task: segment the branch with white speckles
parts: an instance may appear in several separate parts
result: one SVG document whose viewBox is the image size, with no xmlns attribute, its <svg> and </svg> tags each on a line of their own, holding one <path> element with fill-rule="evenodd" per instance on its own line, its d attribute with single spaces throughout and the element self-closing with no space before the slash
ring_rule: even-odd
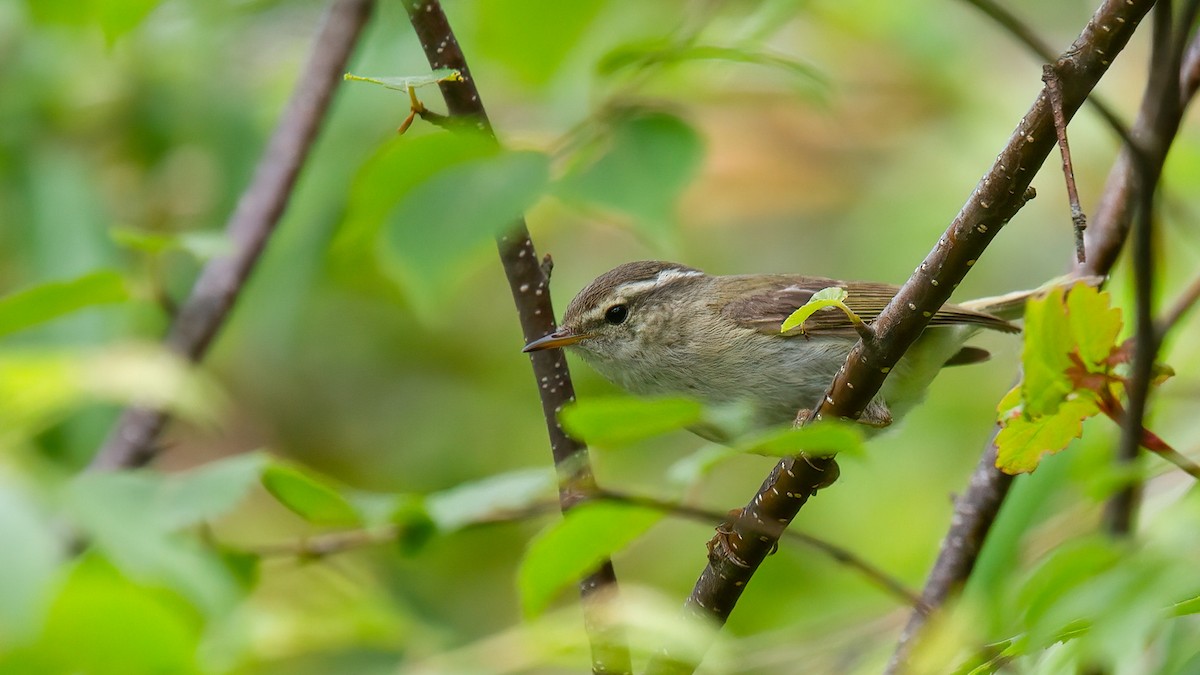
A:
<svg viewBox="0 0 1200 675">
<path fill-rule="evenodd" d="M 566 404 L 574 400 L 574 389 L 563 350 L 555 349 L 529 353 L 538 388 L 560 484 L 560 504 L 564 511 L 595 493 L 596 487 L 585 445 L 566 436 L 555 415 Z M 403 4 L 432 69 L 452 68 L 463 75 L 458 81 L 442 81 L 439 85 L 451 117 L 474 119 L 481 130 L 493 133 L 473 77 L 440 3 L 435 0 L 405 0 Z M 528 342 L 555 331 L 554 313 L 547 287 L 551 268 L 549 257 L 540 262 L 524 220 L 519 218 L 497 241 L 500 256 L 517 309 L 525 340 Z M 606 560 L 580 583 L 585 626 L 591 644 L 593 671 L 597 673 L 632 673 L 630 654 L 618 629 L 605 623 L 601 605 L 617 593 L 617 581 L 611 562 Z"/>
<path fill-rule="evenodd" d="M 858 341 L 813 416 L 857 418 L 880 388 L 888 373 L 919 335 L 999 231 L 1025 202 L 1030 183 L 1054 146 L 1053 122 L 1047 96 L 1043 89 L 951 225 L 874 324 L 875 339 Z M 768 522 L 787 525 L 835 469 L 834 460 L 799 457 L 780 462 L 733 524 L 723 546 L 717 546 L 686 605 L 686 611 L 723 623 L 728 618 L 750 579 L 777 541 L 759 534 L 749 525 Z M 1142 17 L 1153 6 L 1153 0 L 1106 0 L 1073 44 L 1054 65 L 1061 78 L 1064 114 L 1072 117 L 1133 34 Z M 655 659 L 647 670 L 651 673 L 691 672 L 696 665 L 685 656 L 668 652 Z"/>
</svg>

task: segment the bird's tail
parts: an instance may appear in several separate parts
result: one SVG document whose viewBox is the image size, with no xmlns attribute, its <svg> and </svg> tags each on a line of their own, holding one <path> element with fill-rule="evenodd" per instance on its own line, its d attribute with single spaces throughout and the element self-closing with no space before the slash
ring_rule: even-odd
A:
<svg viewBox="0 0 1200 675">
<path fill-rule="evenodd" d="M 976 299 L 960 303 L 962 307 L 992 315 L 1003 319 L 1010 320 L 1022 318 L 1026 302 L 1031 298 L 1046 294 L 1052 289 L 1062 287 L 1068 287 L 1080 282 L 1093 287 L 1099 286 L 1104 280 L 1103 276 L 1070 274 L 1058 277 L 1035 289 L 1012 292 L 1006 294 Z"/>
</svg>

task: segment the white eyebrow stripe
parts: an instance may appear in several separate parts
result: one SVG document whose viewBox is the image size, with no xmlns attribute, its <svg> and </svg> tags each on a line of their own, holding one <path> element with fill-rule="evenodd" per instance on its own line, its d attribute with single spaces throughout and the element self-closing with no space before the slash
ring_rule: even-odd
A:
<svg viewBox="0 0 1200 675">
<path fill-rule="evenodd" d="M 623 295 L 637 295 L 657 288 L 680 279 L 702 276 L 704 273 L 696 270 L 664 269 L 654 279 L 630 282 L 621 285 L 619 289 Z"/>
<path fill-rule="evenodd" d="M 650 291 L 681 279 L 704 276 L 702 271 L 686 269 L 668 268 L 659 272 L 654 278 L 623 283 L 615 288 L 610 303 L 595 307 L 580 317 L 581 321 L 588 323 L 600 320 L 613 304 L 627 302 L 630 298 Z"/>
</svg>

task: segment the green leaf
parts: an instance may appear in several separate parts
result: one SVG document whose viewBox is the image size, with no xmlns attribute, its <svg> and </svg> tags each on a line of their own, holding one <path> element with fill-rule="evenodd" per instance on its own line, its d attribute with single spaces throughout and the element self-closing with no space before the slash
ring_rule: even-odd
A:
<svg viewBox="0 0 1200 675">
<path fill-rule="evenodd" d="M 837 307 L 850 316 L 856 316 L 852 310 L 842 302 L 849 296 L 845 289 L 837 287 L 828 287 L 817 292 L 802 306 L 791 313 L 784 321 L 781 326 L 780 332 L 785 333 L 803 325 L 804 321 L 817 311 L 826 307 Z"/>
<path fill-rule="evenodd" d="M 101 270 L 67 281 L 57 281 L 45 283 L 0 298 L 0 336 L 22 330 L 71 313 L 87 307 L 124 302 L 130 297 L 128 288 L 123 278 L 115 271 Z"/>
<path fill-rule="evenodd" d="M 383 270 L 407 292 L 422 315 L 429 321 L 447 320 L 439 309 L 461 280 L 461 264 L 493 246 L 493 237 L 512 226 L 542 195 L 549 181 L 549 158 L 539 152 L 506 152 L 495 156 L 466 161 L 438 172 L 416 187 L 395 207 L 382 234 L 380 252 Z"/>
<path fill-rule="evenodd" d="M 476 12 L 477 34 L 474 40 L 464 41 L 471 44 L 473 56 L 477 44 L 482 62 L 489 64 L 502 64 L 522 82 L 538 87 L 545 85 L 562 69 L 573 61 L 570 54 L 584 44 L 589 28 L 600 33 L 605 23 L 596 19 L 608 4 L 607 0 L 572 0 L 568 2 L 547 2 L 543 0 L 489 0 L 472 4 Z"/>
<path fill-rule="evenodd" d="M 157 489 L 153 507 L 165 530 L 172 531 L 215 519 L 231 511 L 246 498 L 252 488 L 258 484 L 260 475 L 267 460 L 263 453 L 253 452 L 215 461 L 185 472 L 165 476 Z"/>
<path fill-rule="evenodd" d="M 321 525 L 355 526 L 363 523 L 362 517 L 346 497 L 333 487 L 307 472 L 290 465 L 275 462 L 266 467 L 261 476 L 262 485 L 284 506 L 308 522 Z"/>
<path fill-rule="evenodd" d="M 798 428 L 785 428 L 767 432 L 738 443 L 736 447 L 740 452 L 775 457 L 788 457 L 803 453 L 815 457 L 822 457 L 843 454 L 860 456 L 864 454 L 864 442 L 862 430 L 857 425 L 836 420 L 823 420 Z"/>
<path fill-rule="evenodd" d="M 149 232 L 129 227 L 118 227 L 110 228 L 109 235 L 115 243 L 132 250 L 155 255 L 175 250 L 182 251 L 200 262 L 233 252 L 233 246 L 227 234 L 223 232 L 200 231 L 173 233 Z"/>
<path fill-rule="evenodd" d="M 572 509 L 561 520 L 539 534 L 531 541 L 518 571 L 518 586 L 525 615 L 531 617 L 542 613 L 558 593 L 594 571 L 601 562 L 640 536 L 663 516 L 659 512 L 626 504 L 590 502 Z"/>
<path fill-rule="evenodd" d="M 48 613 L 37 642 L 6 651 L 0 666 L 8 673 L 86 673 L 96 675 L 112 675 L 142 673 L 171 673 L 181 675 L 204 672 L 197 663 L 203 627 L 194 610 L 168 590 L 131 580 L 97 555 L 86 555 L 69 569 L 50 604 Z"/>
<path fill-rule="evenodd" d="M 1072 336 L 1081 359 L 1090 372 L 1101 372 L 1107 369 L 1106 361 L 1113 351 L 1118 348 L 1117 339 L 1122 327 L 1121 309 L 1111 307 L 1111 295 L 1081 282 L 1070 288 L 1066 296 L 1066 310 Z"/>
<path fill-rule="evenodd" d="M 465 484 L 430 495 L 425 502 L 429 514 L 440 529 L 444 532 L 456 530 L 468 525 L 522 511 L 540 502 L 543 503 L 554 499 L 557 480 L 553 470 L 538 468 L 513 471 Z"/>
<path fill-rule="evenodd" d="M 598 397 L 578 401 L 563 408 L 559 415 L 560 421 L 568 433 L 589 443 L 602 444 L 622 444 L 651 437 L 690 426 L 700 422 L 703 416 L 703 407 L 697 402 L 689 399 L 677 398 L 644 399 L 629 397 Z"/>
<path fill-rule="evenodd" d="M 453 82 L 462 81 L 461 73 L 455 69 L 442 68 L 432 71 L 429 75 L 397 77 L 381 77 L 359 76 L 348 73 L 344 74 L 343 79 L 347 81 L 360 81 L 380 85 L 390 89 L 398 90 L 407 92 L 410 88 L 420 87 L 445 81 Z"/>
<path fill-rule="evenodd" d="M 438 533 L 439 527 L 431 515 L 426 503 L 426 498 L 420 495 L 400 494 L 393 501 L 390 517 L 390 522 L 399 527 L 396 545 L 401 552 L 407 555 L 414 554 Z"/>
<path fill-rule="evenodd" d="M 124 345 L 91 352 L 64 350 L 17 350 L 0 353 L 0 427 L 15 428 L 35 432 L 76 407 L 92 401 L 101 401 L 162 408 L 193 421 L 210 423 L 216 418 L 221 398 L 212 383 L 198 374 L 181 358 L 158 345 Z"/>
<path fill-rule="evenodd" d="M 150 13 L 159 5 L 161 0 L 101 0 L 92 3 L 104 33 L 110 45 L 114 43 L 117 39 L 139 26 Z"/>
<path fill-rule="evenodd" d="M 217 553 L 178 533 L 180 528 L 220 515 L 237 503 L 253 483 L 245 476 L 254 470 L 252 459 L 238 458 L 227 465 L 176 476 L 167 476 L 147 470 L 127 472 L 82 474 L 68 484 L 63 495 L 65 510 L 90 541 L 123 571 L 134 579 L 165 584 L 181 593 L 210 616 L 224 616 L 242 596 L 243 589 Z M 217 487 L 214 479 L 223 476 L 233 485 Z"/>
<path fill-rule="evenodd" d="M 1076 346 L 1066 314 L 1063 288 L 1055 287 L 1044 298 L 1033 298 L 1028 301 L 1025 312 L 1025 338 L 1022 358 L 1023 372 L 1022 395 L 1026 415 L 1033 417 L 1054 413 L 1074 387 L 1066 372 L 1072 365 L 1069 356 L 1074 351 Z"/>
<path fill-rule="evenodd" d="M 644 233 L 660 243 L 672 234 L 676 206 L 680 195 L 696 174 L 703 156 L 703 144 L 697 132 L 679 118 L 662 113 L 639 112 L 622 117 L 585 159 L 566 174 L 556 187 L 556 194 L 565 199 L 584 202 L 619 211 L 631 216 Z"/>
<path fill-rule="evenodd" d="M 1009 474 L 1027 473 L 1036 469 L 1043 456 L 1061 451 L 1074 439 L 1081 437 L 1083 420 L 1100 412 L 1092 398 L 1080 397 L 1064 401 L 1055 414 L 1030 419 L 1027 415 L 1019 415 L 1002 422 L 1004 426 L 996 437 L 998 452 L 996 467 Z"/>
<path fill-rule="evenodd" d="M 0 484 L 0 541 L 5 542 L 0 551 L 0 616 L 0 635 L 4 635 L 6 642 L 23 639 L 41 623 L 44 600 L 58 574 L 57 567 L 64 554 L 64 544 L 50 519 L 37 508 L 20 488 L 3 480 Z"/>
<path fill-rule="evenodd" d="M 373 260 L 379 234 L 392 211 L 418 186 L 442 170 L 473 160 L 497 155 L 500 151 L 494 140 L 483 134 L 464 129 L 455 133 L 442 133 L 425 136 L 398 135 L 382 145 L 363 164 L 351 184 L 346 216 L 340 227 L 332 246 L 335 256 L 342 258 L 355 274 L 361 273 L 363 257 Z"/>
</svg>

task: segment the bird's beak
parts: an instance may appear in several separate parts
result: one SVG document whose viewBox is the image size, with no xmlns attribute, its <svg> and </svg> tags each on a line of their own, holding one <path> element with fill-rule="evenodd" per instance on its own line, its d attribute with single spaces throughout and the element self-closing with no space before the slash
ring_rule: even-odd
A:
<svg viewBox="0 0 1200 675">
<path fill-rule="evenodd" d="M 586 333 L 579 334 L 566 327 L 560 327 L 559 329 L 543 337 L 529 343 L 521 350 L 526 353 L 530 352 L 563 347 L 575 344 L 584 339 L 591 336 Z"/>
</svg>

